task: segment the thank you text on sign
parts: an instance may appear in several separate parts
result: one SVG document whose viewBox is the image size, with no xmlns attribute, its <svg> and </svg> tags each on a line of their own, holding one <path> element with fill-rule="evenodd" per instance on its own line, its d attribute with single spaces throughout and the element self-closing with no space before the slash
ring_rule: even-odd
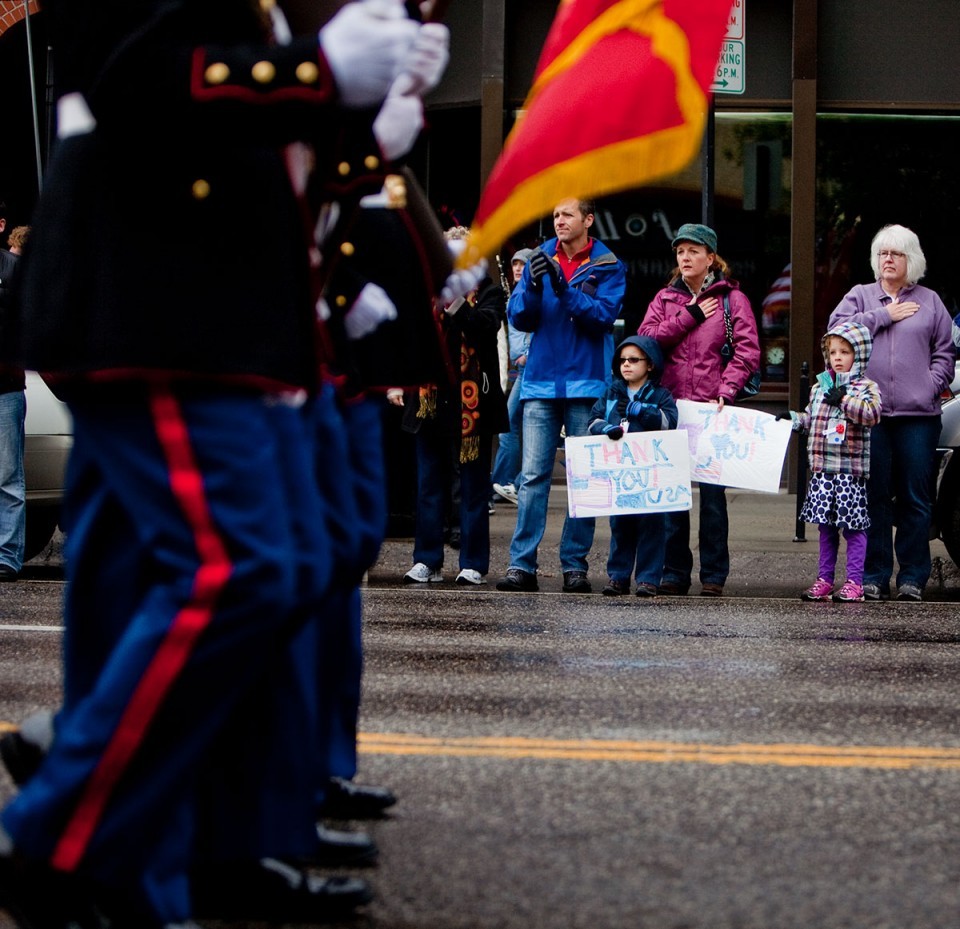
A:
<svg viewBox="0 0 960 929">
<path fill-rule="evenodd" d="M 589 517 L 689 510 L 691 505 L 690 465 L 686 433 L 675 431 L 626 433 L 621 440 L 613 441 L 603 436 L 569 437 L 565 440 L 565 449 L 568 495 L 568 511 L 571 517 Z"/>
<path fill-rule="evenodd" d="M 777 421 L 773 415 L 756 410 L 727 404 L 722 410 L 715 404 L 679 400 L 677 404 L 679 413 L 678 431 L 685 432 L 689 439 L 692 479 L 699 482 L 776 493 L 779 489 L 782 469 L 792 430 L 790 420 Z"/>
</svg>

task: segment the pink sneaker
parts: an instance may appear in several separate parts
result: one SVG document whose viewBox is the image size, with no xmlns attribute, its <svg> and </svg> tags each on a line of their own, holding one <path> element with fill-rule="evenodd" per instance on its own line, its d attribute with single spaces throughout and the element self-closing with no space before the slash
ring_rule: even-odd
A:
<svg viewBox="0 0 960 929">
<path fill-rule="evenodd" d="M 839 602 L 859 602 L 864 600 L 864 591 L 862 586 L 851 581 L 847 580 L 838 592 L 833 596 L 833 600 Z"/>
<path fill-rule="evenodd" d="M 816 601 L 829 600 L 833 589 L 833 584 L 819 577 L 815 583 L 801 594 L 801 599 L 805 601 Z"/>
</svg>

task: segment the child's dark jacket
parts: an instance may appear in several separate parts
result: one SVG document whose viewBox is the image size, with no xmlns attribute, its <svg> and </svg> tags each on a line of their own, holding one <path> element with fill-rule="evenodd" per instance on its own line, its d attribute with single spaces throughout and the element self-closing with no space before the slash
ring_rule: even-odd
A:
<svg viewBox="0 0 960 929">
<path fill-rule="evenodd" d="M 625 432 L 653 431 L 675 429 L 678 422 L 678 412 L 676 403 L 670 391 L 659 384 L 664 362 L 663 354 L 657 342 L 649 336 L 630 336 L 622 341 L 615 350 L 612 363 L 613 377 L 604 395 L 596 401 L 591 412 L 589 431 L 593 434 L 602 434 L 605 426 L 625 424 Z M 622 375 L 618 357 L 626 345 L 634 346 L 652 362 L 653 369 L 634 399 L 639 400 L 643 409 L 628 416 L 627 411 L 630 399 L 627 386 Z"/>
</svg>

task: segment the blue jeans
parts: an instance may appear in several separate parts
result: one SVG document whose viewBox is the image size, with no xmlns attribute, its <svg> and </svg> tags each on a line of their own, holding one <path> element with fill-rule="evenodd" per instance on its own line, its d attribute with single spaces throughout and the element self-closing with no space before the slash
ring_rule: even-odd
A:
<svg viewBox="0 0 960 929">
<path fill-rule="evenodd" d="M 0 562 L 19 572 L 22 568 L 25 543 L 25 488 L 23 464 L 24 440 L 24 426 L 26 407 L 25 394 L 22 390 L 0 394 Z"/>
<path fill-rule="evenodd" d="M 665 554 L 665 513 L 633 514 L 610 517 L 611 538 L 607 569 L 608 576 L 613 580 L 628 583 L 634 573 L 637 582 L 659 586 L 661 579 Z"/>
<path fill-rule="evenodd" d="M 416 455 L 418 471 L 418 500 L 413 558 L 415 563 L 420 562 L 435 570 L 442 567 L 444 559 L 443 533 L 448 472 L 452 466 L 451 449 L 458 444 L 458 438 L 438 430 L 433 424 L 425 423 L 416 435 Z M 459 464 L 461 542 L 459 564 L 461 569 L 472 568 L 484 576 L 489 570 L 489 468 L 492 440 L 491 436 L 481 436 L 478 460 Z"/>
<path fill-rule="evenodd" d="M 729 573 L 728 518 L 724 486 L 701 483 L 699 487 L 699 524 L 700 580 L 702 584 L 711 583 L 723 586 Z M 685 588 L 690 587 L 693 565 L 693 556 L 689 546 L 690 536 L 690 516 L 688 511 L 665 514 L 666 526 L 666 553 L 662 581 Z"/>
<path fill-rule="evenodd" d="M 561 428 L 565 427 L 567 437 L 588 435 L 589 418 L 593 399 L 567 399 L 545 400 L 534 399 L 523 402 L 523 427 L 522 474 L 518 494 L 517 523 L 510 547 L 510 566 L 532 573 L 537 570 L 537 549 L 545 531 L 551 480 Z M 592 546 L 595 528 L 595 518 L 571 518 L 566 515 L 559 547 L 561 572 L 588 571 L 587 557 Z"/>
<path fill-rule="evenodd" d="M 511 431 L 499 434 L 498 449 L 491 475 L 491 482 L 502 486 L 511 484 L 515 485 L 519 483 L 521 468 L 521 445 L 522 409 L 520 398 L 522 384 L 523 368 L 520 368 L 517 377 L 510 390 L 507 400 L 507 409 Z"/>
<path fill-rule="evenodd" d="M 941 426 L 941 416 L 884 416 L 871 430 L 870 476 L 867 488 L 870 520 L 864 577 L 864 584 L 873 584 L 888 590 L 893 571 L 894 552 L 899 568 L 896 581 L 897 588 L 907 583 L 923 589 L 931 573 L 929 533 L 932 514 L 936 448 Z"/>
</svg>

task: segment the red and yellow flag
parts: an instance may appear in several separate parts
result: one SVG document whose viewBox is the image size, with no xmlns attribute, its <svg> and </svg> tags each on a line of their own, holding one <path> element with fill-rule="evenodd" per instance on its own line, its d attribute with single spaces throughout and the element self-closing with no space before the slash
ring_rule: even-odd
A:
<svg viewBox="0 0 960 929">
<path fill-rule="evenodd" d="M 510 134 L 483 190 L 464 263 L 493 254 L 511 234 L 552 211 L 556 203 L 567 197 L 594 197 L 640 186 L 656 178 L 681 170 L 698 152 L 708 109 L 708 95 L 731 10 L 731 0 L 562 0 L 545 43 L 525 105 L 525 113 Z"/>
</svg>

